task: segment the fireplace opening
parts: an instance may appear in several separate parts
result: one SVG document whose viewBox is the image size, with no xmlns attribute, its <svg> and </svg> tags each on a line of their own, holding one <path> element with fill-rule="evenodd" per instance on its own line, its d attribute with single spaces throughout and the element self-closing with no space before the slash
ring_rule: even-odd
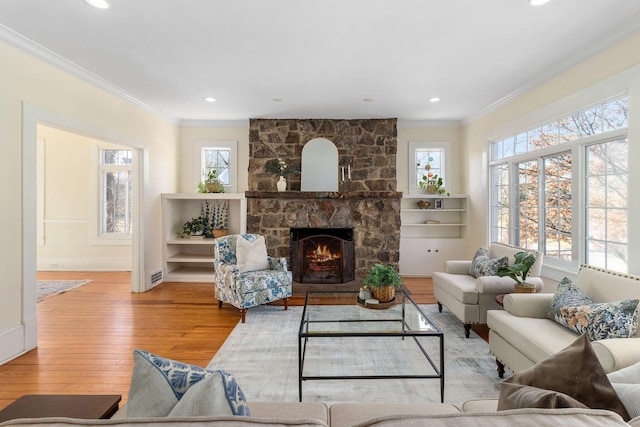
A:
<svg viewBox="0 0 640 427">
<path fill-rule="evenodd" d="M 354 228 L 291 228 L 290 249 L 290 258 L 293 280 L 302 283 L 345 283 L 355 279 L 354 240 Z"/>
</svg>

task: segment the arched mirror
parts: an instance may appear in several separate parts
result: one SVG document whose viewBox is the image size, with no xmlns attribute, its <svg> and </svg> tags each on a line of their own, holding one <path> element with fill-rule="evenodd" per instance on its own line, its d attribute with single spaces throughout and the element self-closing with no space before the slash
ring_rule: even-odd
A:
<svg viewBox="0 0 640 427">
<path fill-rule="evenodd" d="M 301 171 L 301 191 L 338 191 L 338 150 L 333 142 L 325 138 L 315 138 L 306 143 L 302 150 Z"/>
</svg>

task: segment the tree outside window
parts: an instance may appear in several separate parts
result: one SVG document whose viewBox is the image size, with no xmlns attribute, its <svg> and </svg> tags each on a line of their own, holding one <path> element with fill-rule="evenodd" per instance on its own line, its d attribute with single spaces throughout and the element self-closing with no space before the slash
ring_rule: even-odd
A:
<svg viewBox="0 0 640 427">
<path fill-rule="evenodd" d="M 132 231 L 132 202 L 131 198 L 132 188 L 132 150 L 100 149 L 101 196 L 100 205 L 101 209 L 100 234 L 104 236 L 130 236 Z"/>
</svg>

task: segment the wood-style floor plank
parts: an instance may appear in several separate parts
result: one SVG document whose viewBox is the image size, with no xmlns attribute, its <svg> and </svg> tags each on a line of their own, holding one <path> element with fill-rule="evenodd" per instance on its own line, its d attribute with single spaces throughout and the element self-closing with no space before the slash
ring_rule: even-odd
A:
<svg viewBox="0 0 640 427">
<path fill-rule="evenodd" d="M 136 294 L 130 292 L 130 274 L 125 272 L 40 272 L 37 277 L 42 280 L 61 280 L 92 279 L 93 282 L 38 303 L 38 348 L 0 367 L 0 410 L 25 394 L 121 394 L 126 402 L 133 363 L 132 353 L 136 349 L 143 349 L 170 358 L 205 367 L 221 346 L 240 319 L 239 311 L 226 304 L 219 309 L 210 283 L 164 283 L 146 293 Z M 405 284 L 418 304 L 435 303 L 431 279 L 419 278 L 405 278 Z M 303 305 L 304 295 L 293 295 L 290 305 Z"/>
</svg>

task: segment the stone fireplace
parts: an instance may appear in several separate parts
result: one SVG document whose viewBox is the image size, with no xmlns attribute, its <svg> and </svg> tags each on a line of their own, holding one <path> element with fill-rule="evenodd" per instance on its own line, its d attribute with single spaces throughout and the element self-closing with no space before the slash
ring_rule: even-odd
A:
<svg viewBox="0 0 640 427">
<path fill-rule="evenodd" d="M 290 270 L 292 265 L 290 242 L 291 230 L 304 228 L 321 229 L 340 228 L 352 230 L 351 240 L 353 247 L 354 281 L 358 281 L 365 277 L 367 271 L 375 262 L 397 266 L 399 259 L 400 221 L 400 201 L 403 194 L 396 191 L 396 163 L 397 135 L 395 119 L 351 120 L 310 119 L 306 120 L 288 119 L 251 119 L 250 124 L 249 151 L 249 189 L 246 193 L 247 201 L 247 232 L 265 235 L 270 256 L 288 257 Z M 299 165 L 302 149 L 305 143 L 315 138 L 327 138 L 335 144 L 339 154 L 339 167 L 349 167 L 351 179 L 340 180 L 337 192 L 300 191 L 300 175 L 290 175 L 287 179 L 289 188 L 284 192 L 276 191 L 277 176 L 266 171 L 266 163 L 279 158 L 285 159 L 290 165 Z"/>
</svg>

